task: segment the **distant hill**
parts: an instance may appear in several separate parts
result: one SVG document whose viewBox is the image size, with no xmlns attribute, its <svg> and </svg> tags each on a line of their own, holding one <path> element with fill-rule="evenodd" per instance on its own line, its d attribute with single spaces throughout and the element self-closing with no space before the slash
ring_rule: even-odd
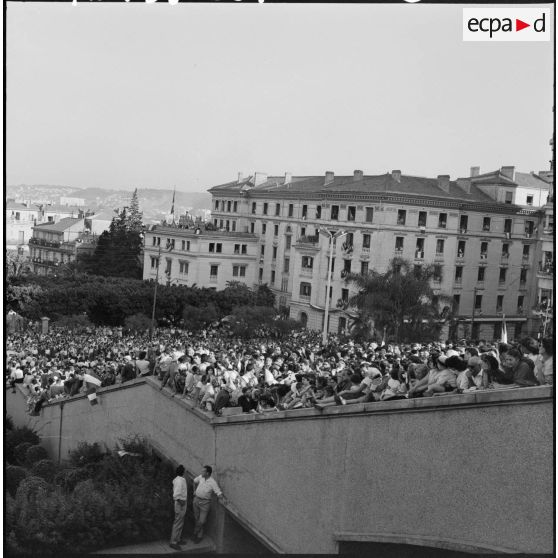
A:
<svg viewBox="0 0 558 558">
<path fill-rule="evenodd" d="M 26 200 L 43 203 L 48 202 L 59 203 L 61 197 L 69 197 L 80 198 L 84 200 L 86 209 L 116 209 L 129 205 L 133 192 L 125 190 L 97 188 L 78 188 L 66 186 L 50 185 L 7 185 L 6 190 L 6 198 L 13 198 L 17 200 Z M 144 220 L 157 220 L 163 218 L 171 209 L 173 194 L 173 189 L 138 189 L 138 196 L 140 208 L 144 215 Z M 175 215 L 180 215 L 188 211 L 195 215 L 211 208 L 211 195 L 205 192 L 186 192 L 176 191 L 175 200 Z"/>
</svg>

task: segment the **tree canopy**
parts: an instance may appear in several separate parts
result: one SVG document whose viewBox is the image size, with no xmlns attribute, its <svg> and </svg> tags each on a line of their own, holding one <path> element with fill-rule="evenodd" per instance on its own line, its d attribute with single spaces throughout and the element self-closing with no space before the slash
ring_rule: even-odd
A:
<svg viewBox="0 0 558 558">
<path fill-rule="evenodd" d="M 410 262 L 401 258 L 394 258 L 390 262 L 385 272 L 371 270 L 366 274 L 349 274 L 346 280 L 358 289 L 357 293 L 349 299 L 348 305 L 357 310 L 357 317 L 352 322 L 361 334 L 367 323 L 374 327 L 378 336 L 382 334 L 385 326 L 387 334 L 397 341 L 419 341 L 425 339 L 431 339 L 437 336 L 442 324 L 440 305 L 449 304 L 449 296 L 434 293 L 432 281 L 441 278 L 441 266 L 437 264 L 414 265 Z"/>
</svg>

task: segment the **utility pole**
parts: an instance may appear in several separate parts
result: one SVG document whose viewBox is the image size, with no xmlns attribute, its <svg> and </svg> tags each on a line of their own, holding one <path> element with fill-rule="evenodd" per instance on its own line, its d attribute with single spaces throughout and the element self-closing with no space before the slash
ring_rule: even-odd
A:
<svg viewBox="0 0 558 558">
<path fill-rule="evenodd" d="M 152 338 L 155 325 L 155 319 L 156 303 L 158 284 L 159 272 L 161 252 L 161 245 L 159 244 L 158 256 L 157 259 L 156 280 L 154 290 L 154 298 L 153 302 L 151 322 L 150 335 L 150 341 Z"/>
</svg>

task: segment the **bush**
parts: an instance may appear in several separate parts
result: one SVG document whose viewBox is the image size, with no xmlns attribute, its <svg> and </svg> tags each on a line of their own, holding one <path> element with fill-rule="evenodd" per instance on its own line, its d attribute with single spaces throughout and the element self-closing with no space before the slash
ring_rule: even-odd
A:
<svg viewBox="0 0 558 558">
<path fill-rule="evenodd" d="M 12 430 L 8 430 L 5 436 L 4 445 L 5 456 L 4 457 L 6 461 L 13 464 L 15 460 L 15 448 L 23 442 L 27 442 L 31 445 L 38 445 L 40 440 L 36 432 L 27 427 L 22 427 L 20 428 L 16 428 Z"/>
<path fill-rule="evenodd" d="M 27 471 L 23 467 L 19 466 L 12 465 L 8 465 L 5 469 L 5 488 L 9 493 L 14 498 L 21 481 L 27 477 Z"/>
<path fill-rule="evenodd" d="M 33 447 L 30 442 L 22 442 L 16 446 L 13 452 L 13 460 L 15 464 L 20 465 L 26 465 L 26 455 L 29 448 Z"/>
<path fill-rule="evenodd" d="M 127 317 L 124 321 L 124 325 L 125 329 L 133 331 L 144 331 L 148 330 L 151 326 L 151 319 L 143 313 L 138 313 Z"/>
<path fill-rule="evenodd" d="M 5 419 L 4 428 L 5 426 L 5 432 L 14 430 L 15 426 L 14 425 L 13 420 L 11 416 L 6 416 Z"/>
<path fill-rule="evenodd" d="M 75 467 L 82 467 L 92 463 L 97 463 L 102 460 L 105 454 L 98 443 L 90 444 L 86 442 L 80 442 L 76 448 L 70 452 L 69 459 L 70 463 Z"/>
<path fill-rule="evenodd" d="M 73 491 L 78 483 L 79 483 L 91 477 L 88 469 L 84 467 L 85 468 L 74 468 L 58 471 L 55 475 L 53 479 L 54 484 L 62 489 L 64 492 L 69 493 Z"/>
<path fill-rule="evenodd" d="M 31 470 L 31 475 L 42 478 L 49 482 L 53 481 L 57 471 L 57 467 L 54 462 L 49 459 L 42 459 L 34 464 Z"/>
<path fill-rule="evenodd" d="M 41 460 L 47 459 L 49 458 L 48 453 L 45 448 L 39 445 L 35 445 L 28 448 L 25 455 L 25 463 L 27 466 L 31 466 L 35 463 Z"/>
</svg>

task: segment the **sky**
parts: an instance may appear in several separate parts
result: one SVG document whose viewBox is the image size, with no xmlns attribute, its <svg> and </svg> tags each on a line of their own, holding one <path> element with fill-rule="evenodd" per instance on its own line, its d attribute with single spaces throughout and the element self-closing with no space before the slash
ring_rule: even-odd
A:
<svg viewBox="0 0 558 558">
<path fill-rule="evenodd" d="M 39 184 L 111 188 L 174 188 L 184 191 L 199 191 L 257 172 L 279 175 L 351 174 L 356 168 L 374 176 L 399 168 L 405 175 L 467 177 L 471 166 L 480 166 L 483 173 L 508 164 L 523 172 L 547 170 L 551 156 L 549 143 L 553 130 L 553 34 L 550 42 L 462 42 L 462 5 L 391 4 L 309 4 L 101 3 L 33 3 L 8 1 L 6 16 L 6 184 Z"/>
</svg>

